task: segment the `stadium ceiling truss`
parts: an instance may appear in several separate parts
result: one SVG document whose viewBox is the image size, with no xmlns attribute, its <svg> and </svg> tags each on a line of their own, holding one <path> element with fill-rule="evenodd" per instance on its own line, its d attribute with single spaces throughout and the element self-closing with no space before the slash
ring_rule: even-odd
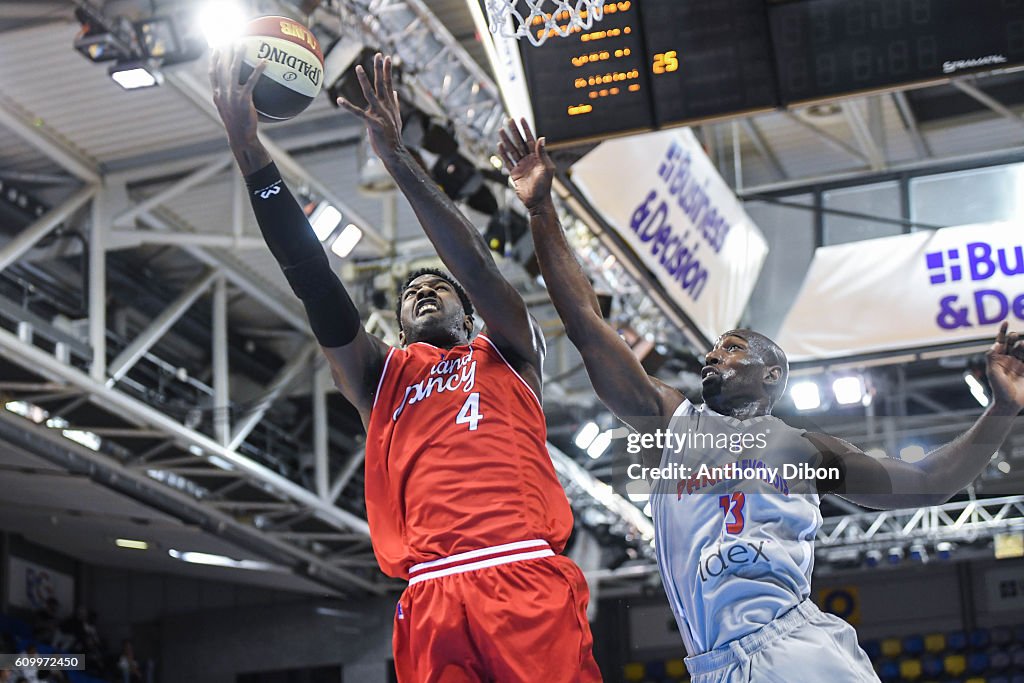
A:
<svg viewBox="0 0 1024 683">
<path fill-rule="evenodd" d="M 220 536 L 341 594 L 381 593 L 399 585 L 378 573 L 360 496 L 342 496 L 361 468 L 363 454 L 356 441 L 329 428 L 326 397 L 333 387 L 300 307 L 259 280 L 231 255 L 231 248 L 261 246 L 258 238 L 242 234 L 244 194 L 237 190 L 228 232 L 186 225 L 162 205 L 231 167 L 228 153 L 204 154 L 120 173 L 105 173 L 68 143 L 31 124 L 32 116 L 7 99 L 0 101 L 0 123 L 54 162 L 81 185 L 68 198 L 36 219 L 0 249 L 0 272 L 17 262 L 60 226 L 84 215 L 89 223 L 87 329 L 76 335 L 0 296 L 0 348 L 3 352 L 0 392 L 7 410 L 0 412 L 0 433 L 6 441 Z M 107 320 L 108 250 L 146 244 L 176 247 L 206 267 L 132 341 L 109 349 L 112 321 Z M 210 400 L 213 418 L 209 434 L 147 400 L 146 388 L 130 377 L 131 370 L 149 362 L 174 375 L 176 368 L 151 353 L 153 348 L 202 296 L 210 299 L 212 314 L 211 387 L 192 378 L 177 376 Z M 233 416 L 228 363 L 228 292 L 242 292 L 293 329 L 298 349 L 244 412 Z M 300 382 L 312 387 L 312 481 L 297 482 L 246 455 L 246 443 L 259 429 L 270 407 Z M 594 509 L 598 523 L 643 547 L 652 535 L 649 521 L 554 447 L 551 454 L 577 513 Z M 285 176 L 327 200 L 364 228 L 364 237 L 386 254 L 396 247 L 294 158 L 283 146 L 263 138 Z M 168 73 L 167 82 L 208 117 L 217 118 L 206 87 L 185 73 Z M 180 178 L 149 197 L 133 197 L 128 183 L 172 175 Z M 370 319 L 371 333 L 394 336 L 385 315 Z M 349 453 L 332 464 L 327 453 L 331 450 Z"/>
</svg>

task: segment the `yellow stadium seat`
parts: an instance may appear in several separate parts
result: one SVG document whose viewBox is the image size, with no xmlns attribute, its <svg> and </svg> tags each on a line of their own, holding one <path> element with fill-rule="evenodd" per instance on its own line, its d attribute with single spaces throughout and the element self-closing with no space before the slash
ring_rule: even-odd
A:
<svg viewBox="0 0 1024 683">
<path fill-rule="evenodd" d="M 965 683 L 986 683 L 986 679 L 982 677 L 973 677 L 966 680 Z"/>
<path fill-rule="evenodd" d="M 946 639 L 945 634 L 932 634 L 925 636 L 925 650 L 930 653 L 938 653 L 943 652 L 946 648 Z"/>
<path fill-rule="evenodd" d="M 900 674 L 903 679 L 908 680 L 915 681 L 920 678 L 923 672 L 921 661 L 914 659 L 900 661 Z"/>
<path fill-rule="evenodd" d="M 881 641 L 881 649 L 883 654 L 887 657 L 897 657 L 901 652 L 901 641 L 897 638 L 889 638 Z"/>
<path fill-rule="evenodd" d="M 966 669 L 966 658 L 962 655 L 948 655 L 944 661 L 944 665 L 946 673 L 954 676 L 962 674 Z"/>
<path fill-rule="evenodd" d="M 672 678 L 682 678 L 687 675 L 687 671 L 683 659 L 673 659 L 665 661 L 666 674 Z"/>
<path fill-rule="evenodd" d="M 644 664 L 640 663 L 629 663 L 624 666 L 623 673 L 625 680 L 631 682 L 639 682 L 644 680 L 646 669 Z"/>
</svg>

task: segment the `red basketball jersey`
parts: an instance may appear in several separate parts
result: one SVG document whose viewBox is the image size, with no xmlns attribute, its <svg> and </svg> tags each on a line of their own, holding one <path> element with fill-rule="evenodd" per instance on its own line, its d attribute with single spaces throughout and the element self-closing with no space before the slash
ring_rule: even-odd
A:
<svg viewBox="0 0 1024 683">
<path fill-rule="evenodd" d="M 557 478 L 546 445 L 546 423 L 538 398 L 487 337 L 479 335 L 470 344 L 446 350 L 426 343 L 413 343 L 407 348 L 390 350 L 377 390 L 367 433 L 365 471 L 365 499 L 374 552 L 382 570 L 390 576 L 408 578 L 409 566 L 458 553 L 524 540 L 545 539 L 557 553 L 562 550 L 574 523 L 567 499 Z"/>
</svg>

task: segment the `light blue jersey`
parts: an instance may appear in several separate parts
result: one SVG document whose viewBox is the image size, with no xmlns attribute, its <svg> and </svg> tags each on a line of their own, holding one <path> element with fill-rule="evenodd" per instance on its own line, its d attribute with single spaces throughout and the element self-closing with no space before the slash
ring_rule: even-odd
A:
<svg viewBox="0 0 1024 683">
<path fill-rule="evenodd" d="M 687 473 L 686 478 L 657 481 L 651 500 L 657 555 L 664 586 L 687 649 L 692 656 L 705 653 L 752 634 L 801 604 L 809 597 L 814 554 L 813 541 L 822 521 L 815 486 L 791 474 L 795 466 L 817 466 L 821 457 L 800 431 L 771 416 L 740 421 L 684 401 L 671 420 L 670 431 L 687 438 L 686 444 L 666 447 L 660 468 L 676 466 Z M 713 440 L 697 440 L 697 434 L 712 434 Z M 715 475 L 722 472 L 741 475 L 737 477 Z"/>
</svg>

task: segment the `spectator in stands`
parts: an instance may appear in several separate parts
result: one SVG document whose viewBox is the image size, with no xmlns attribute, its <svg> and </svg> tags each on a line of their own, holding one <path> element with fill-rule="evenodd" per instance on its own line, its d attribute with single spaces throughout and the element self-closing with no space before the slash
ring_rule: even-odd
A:
<svg viewBox="0 0 1024 683">
<path fill-rule="evenodd" d="M 122 683 L 142 683 L 143 680 L 140 668 L 135 658 L 133 647 L 130 639 L 125 639 L 122 644 L 122 651 L 119 659 L 117 665 L 122 677 Z"/>
<path fill-rule="evenodd" d="M 74 615 L 65 620 L 60 626 L 61 630 L 68 635 L 67 642 L 62 644 L 61 649 L 70 652 L 78 652 L 85 655 L 86 672 L 101 673 L 103 669 L 103 656 L 100 637 L 95 622 L 95 613 L 81 605 L 76 608 Z"/>
<path fill-rule="evenodd" d="M 45 607 L 35 612 L 33 620 L 33 636 L 35 640 L 47 644 L 52 645 L 57 637 L 60 622 L 59 617 L 59 609 L 60 603 L 56 598 L 51 597 L 46 600 Z"/>
</svg>

